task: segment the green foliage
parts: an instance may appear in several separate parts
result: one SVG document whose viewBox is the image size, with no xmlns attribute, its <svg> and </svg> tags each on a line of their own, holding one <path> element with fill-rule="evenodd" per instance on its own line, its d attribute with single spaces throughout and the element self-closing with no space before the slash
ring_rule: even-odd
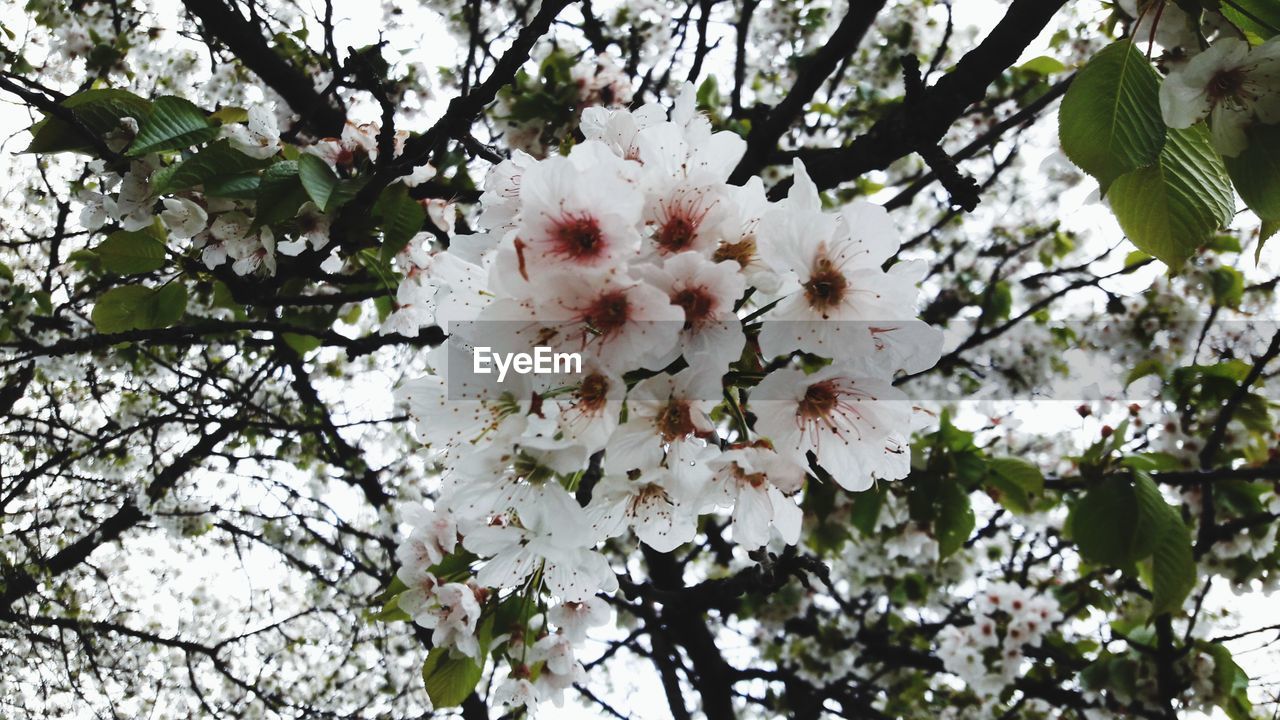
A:
<svg viewBox="0 0 1280 720">
<path fill-rule="evenodd" d="M 999 491 L 998 499 L 1001 504 L 1014 512 L 1023 513 L 1031 512 L 1035 501 L 1044 490 L 1044 477 L 1040 470 L 1034 465 L 1022 459 L 1010 457 L 1001 457 L 988 460 L 987 483 Z"/>
<path fill-rule="evenodd" d="M 238 151 L 226 140 L 218 140 L 207 146 L 186 160 L 158 170 L 151 178 L 151 191 L 156 194 L 165 194 L 192 187 L 212 181 L 216 184 L 226 182 L 227 178 L 241 176 L 250 171 L 264 167 L 268 161 L 253 158 Z"/>
<path fill-rule="evenodd" d="M 465 656 L 452 654 L 448 649 L 438 647 L 431 650 L 422 668 L 422 673 L 428 694 L 436 710 L 459 706 L 474 690 L 482 676 L 483 668 L 473 659 Z"/>
<path fill-rule="evenodd" d="M 161 268 L 165 262 L 166 251 L 164 231 L 158 222 L 147 229 L 136 231 L 121 230 L 112 233 L 94 249 L 104 269 L 115 274 L 124 275 L 149 272 Z"/>
<path fill-rule="evenodd" d="M 259 226 L 272 225 L 293 218 L 309 197 L 300 179 L 298 161 L 284 160 L 273 164 L 263 172 L 258 190 L 255 214 L 255 224 Z"/>
<path fill-rule="evenodd" d="M 382 230 L 383 244 L 381 255 L 384 261 L 388 260 L 405 247 L 411 238 L 422 230 L 426 217 L 425 211 L 418 201 L 409 196 L 407 189 L 403 184 L 397 183 L 383 191 L 373 209 Z"/>
<path fill-rule="evenodd" d="M 98 331 L 104 333 L 118 333 L 133 330 L 143 330 L 163 328 L 177 323 L 186 312 L 187 294 L 185 287 L 177 283 L 170 283 L 157 289 L 139 285 L 130 285 L 112 288 L 99 297 L 91 313 L 91 318 Z"/>
<path fill-rule="evenodd" d="M 1063 149 L 1069 159 L 1098 180 L 1104 193 L 1108 192 L 1113 181 L 1125 174 L 1156 162 L 1164 145 L 1166 130 L 1161 118 L 1158 96 L 1159 80 L 1151 64 L 1129 40 L 1120 40 L 1098 52 L 1078 74 L 1063 99 L 1059 113 L 1059 135 Z"/>
<path fill-rule="evenodd" d="M 1113 212 L 1128 237 L 1137 247 L 1161 260 L 1171 267 L 1178 267 L 1230 219 L 1233 212 L 1233 196 L 1221 159 L 1211 147 L 1207 129 L 1201 124 L 1186 130 L 1173 129 L 1157 163 L 1119 177 L 1111 186 L 1109 196 Z"/>
<path fill-rule="evenodd" d="M 1258 124 L 1249 130 L 1250 145 L 1236 158 L 1224 158 L 1226 169 L 1239 195 L 1254 212 L 1265 221 L 1280 221 L 1280 124 L 1266 125 Z"/>
<path fill-rule="evenodd" d="M 1153 481 L 1145 472 L 1134 472 L 1127 476 L 1103 478 L 1093 484 L 1073 509 L 1069 521 L 1071 534 L 1082 556 L 1090 562 L 1119 568 L 1130 574 L 1137 572 L 1137 563 L 1147 561 L 1140 573 L 1152 588 L 1152 615 L 1177 612 L 1195 584 L 1196 572 L 1189 531 L 1178 511 L 1166 503 Z"/>
<path fill-rule="evenodd" d="M 335 190 L 338 186 L 338 179 L 326 162 L 318 157 L 308 153 L 302 153 L 297 160 L 297 174 L 307 195 L 315 205 L 323 211 L 327 211 Z"/>
<path fill-rule="evenodd" d="M 1213 682 L 1216 699 L 1219 706 L 1231 720 L 1250 720 L 1254 717 L 1252 705 L 1248 695 L 1249 678 L 1234 660 L 1230 651 L 1224 646 L 1218 643 L 1204 643 L 1203 648 L 1214 660 Z"/>
<path fill-rule="evenodd" d="M 185 99 L 173 96 L 160 96 L 153 101 L 151 113 L 141 125 L 137 136 L 126 152 L 127 156 L 139 156 L 154 152 L 182 149 L 208 142 L 218 137 L 219 128 L 208 120 L 200 109 Z"/>
<path fill-rule="evenodd" d="M 1250 40 L 1255 43 L 1276 36 L 1280 31 L 1280 4 L 1272 0 L 1221 0 L 1213 3 L 1226 19 L 1250 36 Z"/>
<path fill-rule="evenodd" d="M 59 117 L 48 116 L 29 129 L 34 138 L 24 152 L 33 153 L 82 152 L 93 153 L 93 143 L 86 130 L 95 137 L 100 137 L 119 130 L 121 119 L 131 116 L 142 124 L 151 112 L 151 103 L 125 90 L 113 89 L 94 89 L 81 92 L 64 99 L 60 104 L 72 112 L 84 129 Z"/>
</svg>

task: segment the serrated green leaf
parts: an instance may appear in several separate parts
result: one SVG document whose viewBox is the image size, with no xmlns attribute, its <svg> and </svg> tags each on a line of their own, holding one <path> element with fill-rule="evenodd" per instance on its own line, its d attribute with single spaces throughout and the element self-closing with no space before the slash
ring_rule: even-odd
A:
<svg viewBox="0 0 1280 720">
<path fill-rule="evenodd" d="M 299 165 L 297 161 L 284 160 L 274 163 L 263 172 L 258 193 L 254 221 L 256 225 L 271 225 L 293 218 L 303 203 L 307 202 L 307 194 L 299 178 Z"/>
<path fill-rule="evenodd" d="M 1152 616 L 1177 611 L 1196 583 L 1196 569 L 1189 530 L 1179 513 L 1165 501 L 1155 484 L 1146 473 L 1136 472 L 1134 481 L 1138 510 L 1138 525 L 1141 531 L 1150 536 L 1151 554 Z"/>
<path fill-rule="evenodd" d="M 427 692 L 435 710 L 459 706 L 473 692 L 483 673 L 483 668 L 473 659 L 460 655 L 454 655 L 446 648 L 432 648 L 423 666 L 422 672 Z"/>
<path fill-rule="evenodd" d="M 218 126 L 211 124 L 199 108 L 185 99 L 174 96 L 161 96 L 152 102 L 152 111 L 140 128 L 137 136 L 125 154 L 134 157 L 153 152 L 181 149 L 211 141 L 216 138 L 219 132 Z"/>
<path fill-rule="evenodd" d="M 151 103 L 127 91 L 118 89 L 95 89 L 81 92 L 62 100 L 61 105 L 71 111 L 87 130 L 97 136 L 102 136 L 117 130 L 123 117 L 132 117 L 140 123 L 144 122 L 151 111 Z M 33 138 L 32 143 L 23 151 L 28 153 L 93 152 L 93 144 L 81 129 L 72 123 L 50 116 L 30 128 Z"/>
<path fill-rule="evenodd" d="M 1171 267 L 1177 267 L 1209 239 L 1233 214 L 1233 198 L 1221 159 L 1211 147 L 1207 129 L 1201 124 L 1185 130 L 1173 129 L 1157 163 L 1117 178 L 1110 188 L 1109 197 L 1112 209 L 1120 225 L 1134 245 L 1161 260 Z"/>
<path fill-rule="evenodd" d="M 1120 40 L 1099 51 L 1076 76 L 1063 99 L 1059 113 L 1059 136 L 1064 152 L 1071 161 L 1097 179 L 1104 193 L 1108 192 L 1113 181 L 1125 174 L 1156 162 L 1165 143 L 1166 130 L 1161 115 L 1158 96 L 1159 80 L 1150 63 L 1129 40 Z"/>
<path fill-rule="evenodd" d="M 185 286 L 176 282 L 172 282 L 155 291 L 147 318 L 148 328 L 159 328 L 168 327 L 177 323 L 185 314 L 188 298 Z"/>
<path fill-rule="evenodd" d="M 163 236 L 159 229 L 154 227 L 139 231 L 117 231 L 112 233 L 94 249 L 106 271 L 121 275 L 127 275 L 148 272 L 159 269 L 165 264 L 166 248 Z"/>
<path fill-rule="evenodd" d="M 269 161 L 253 158 L 234 149 L 227 140 L 217 140 L 184 161 L 161 169 L 152 176 L 151 182 L 152 192 L 158 195 L 168 193 L 202 184 L 208 181 L 229 176 L 237 176 L 264 167 Z"/>
<path fill-rule="evenodd" d="M 939 559 L 945 559 L 960 549 L 971 534 L 976 524 L 976 520 L 968 494 L 957 482 L 949 481 L 941 484 L 941 503 L 934 527 L 939 549 Z"/>
<path fill-rule="evenodd" d="M 1256 124 L 1249 132 L 1249 146 L 1236 158 L 1226 157 L 1224 161 L 1228 174 L 1241 198 L 1264 221 L 1280 221 L 1280 124 L 1266 125 Z"/>
<path fill-rule="evenodd" d="M 338 185 L 338 179 L 326 162 L 314 155 L 307 153 L 302 153 L 297 160 L 298 175 L 302 185 L 308 196 L 321 211 L 327 211 L 329 203 Z"/>
</svg>

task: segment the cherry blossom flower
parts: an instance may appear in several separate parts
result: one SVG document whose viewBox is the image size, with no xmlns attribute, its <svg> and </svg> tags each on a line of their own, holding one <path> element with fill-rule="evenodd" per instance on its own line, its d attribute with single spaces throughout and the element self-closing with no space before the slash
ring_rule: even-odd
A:
<svg viewBox="0 0 1280 720">
<path fill-rule="evenodd" d="M 618 427 L 609 441 L 603 467 L 605 473 L 622 474 L 632 470 L 647 471 L 664 465 L 680 483 L 691 484 L 706 480 L 711 472 L 707 459 L 719 453 L 718 449 L 708 444 L 707 439 L 716 433 L 708 413 L 721 399 L 719 377 L 717 373 L 688 368 L 674 375 L 664 374 L 639 382 L 627 396 L 627 421 Z"/>
<path fill-rule="evenodd" d="M 684 310 L 685 320 L 678 347 L 668 359 L 673 360 L 681 353 L 692 367 L 708 367 L 723 375 L 729 365 L 740 357 L 747 340 L 734 310 L 735 303 L 743 296 L 745 281 L 736 262 L 711 262 L 702 254 L 687 252 L 669 258 L 660 266 L 644 266 L 637 272 L 649 283 L 667 294 L 671 302 Z"/>
<path fill-rule="evenodd" d="M 1208 117 L 1214 147 L 1222 154 L 1235 157 L 1248 145 L 1246 130 L 1255 121 L 1268 124 L 1280 122 L 1280 39 L 1274 38 L 1253 49 L 1243 40 L 1228 37 L 1218 40 L 1207 50 L 1193 58 L 1182 68 L 1171 73 L 1160 87 L 1160 104 L 1165 123 L 1174 128 L 1187 128 Z"/>
<path fill-rule="evenodd" d="M 781 456 L 802 465 L 807 465 L 806 453 L 813 451 L 819 463 L 844 489 L 858 491 L 868 489 L 876 478 L 888 440 L 895 430 L 909 426 L 911 407 L 904 394 L 887 381 L 858 375 L 848 365 L 836 364 L 809 375 L 795 369 L 785 368 L 772 372 L 753 390 L 752 401 L 758 416 L 756 429 L 770 440 Z"/>
<path fill-rule="evenodd" d="M 205 211 L 201 206 L 186 198 L 163 198 L 162 203 L 166 209 L 160 213 L 160 218 L 165 223 L 171 237 L 182 239 L 192 238 L 206 227 L 208 217 Z"/>
<path fill-rule="evenodd" d="M 732 507 L 733 541 L 747 550 L 759 548 L 768 543 L 770 527 L 775 527 L 786 544 L 790 545 L 798 542 L 803 512 L 798 505 L 783 493 L 798 491 L 806 474 L 804 468 L 786 460 L 771 450 L 759 447 L 750 447 L 726 451 L 712 461 L 721 498 L 717 503 Z"/>
<path fill-rule="evenodd" d="M 276 155 L 280 150 L 279 127 L 274 103 L 254 104 L 247 110 L 247 122 L 224 125 L 221 131 L 222 136 L 230 141 L 233 147 L 246 155 L 260 159 L 265 159 Z"/>
<path fill-rule="evenodd" d="M 548 612 L 548 620 L 573 642 L 583 642 L 590 628 L 605 625 L 613 614 L 607 603 L 598 597 L 589 597 L 577 602 L 565 602 L 551 608 Z"/>
</svg>

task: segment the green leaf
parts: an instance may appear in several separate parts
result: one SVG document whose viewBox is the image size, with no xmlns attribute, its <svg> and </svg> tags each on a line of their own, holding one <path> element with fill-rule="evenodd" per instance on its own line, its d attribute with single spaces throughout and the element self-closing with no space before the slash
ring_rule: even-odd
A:
<svg viewBox="0 0 1280 720">
<path fill-rule="evenodd" d="M 1113 477 L 1101 480 L 1089 489 L 1072 511 L 1070 521 L 1072 537 L 1084 558 L 1096 564 L 1127 568 L 1151 553 L 1152 539 L 1136 519 L 1138 515 L 1138 500 L 1133 486 L 1128 478 Z"/>
<path fill-rule="evenodd" d="M 311 335 L 291 333 L 283 333 L 282 338 L 286 344 L 301 356 L 305 356 L 309 352 L 319 347 L 322 343 L 321 339 Z"/>
<path fill-rule="evenodd" d="M 417 201 L 408 195 L 407 188 L 402 184 L 395 184 L 383 192 L 374 208 L 383 236 L 382 259 L 387 261 L 406 246 L 411 238 L 421 230 L 426 218 L 425 211 Z"/>
<path fill-rule="evenodd" d="M 988 481 L 1000 491 L 999 501 L 1011 510 L 1022 513 L 1030 512 L 1036 496 L 1042 493 L 1044 485 L 1044 476 L 1036 465 L 1021 459 L 1010 457 L 992 458 L 988 463 L 989 476 Z"/>
<path fill-rule="evenodd" d="M 211 179 L 204 183 L 204 192 L 206 196 L 240 199 L 253 199 L 257 197 L 260 183 L 260 176 L 254 172 L 245 174 L 225 176 Z"/>
<path fill-rule="evenodd" d="M 102 136 L 119 129 L 121 118 L 133 117 L 141 124 L 151 112 L 151 104 L 133 93 L 117 89 L 96 89 L 81 92 L 67 98 L 59 104 L 71 111 L 84 127 L 95 136 Z M 24 151 L 32 153 L 79 152 L 93 153 L 93 144 L 81 128 L 60 118 L 50 116 L 32 127 L 33 141 Z"/>
<path fill-rule="evenodd" d="M 297 161 L 284 160 L 275 163 L 263 172 L 257 198 L 254 223 L 259 226 L 275 224 L 293 218 L 307 198 L 306 192 L 299 178 L 299 165 Z"/>
<path fill-rule="evenodd" d="M 141 126 L 138 134 L 125 155 L 136 157 L 153 152 L 181 149 L 211 141 L 217 137 L 220 128 L 207 120 L 200 108 L 183 98 L 172 96 L 162 96 L 154 100 L 151 114 Z"/>
<path fill-rule="evenodd" d="M 1122 176 L 1112 184 L 1109 195 L 1112 209 L 1120 225 L 1134 245 L 1161 260 L 1171 267 L 1177 267 L 1212 236 L 1233 214 L 1233 197 L 1221 159 L 1210 145 L 1208 130 L 1201 124 L 1186 130 L 1171 129 L 1158 163 Z"/>
<path fill-rule="evenodd" d="M 1258 40 L 1265 40 L 1280 33 L 1280 4 L 1272 0 L 1221 0 L 1217 8 L 1226 18 L 1244 32 L 1252 35 Z"/>
<path fill-rule="evenodd" d="M 1124 387 L 1127 389 L 1129 385 L 1137 380 L 1150 375 L 1163 376 L 1165 369 L 1163 364 L 1159 359 L 1153 358 L 1147 358 L 1138 362 L 1126 377 Z"/>
<path fill-rule="evenodd" d="M 1139 508 L 1138 525 L 1151 535 L 1152 553 L 1151 581 L 1152 587 L 1152 616 L 1177 611 L 1196 584 L 1196 569 L 1189 530 L 1179 513 L 1166 503 L 1155 484 L 1146 473 L 1135 473 L 1135 490 Z"/>
<path fill-rule="evenodd" d="M 155 291 L 146 321 L 148 328 L 157 328 L 168 327 L 177 323 L 184 316 L 188 300 L 187 290 L 184 286 L 176 282 L 172 282 Z"/>
<path fill-rule="evenodd" d="M 230 176 L 242 175 L 249 171 L 264 167 L 268 161 L 253 158 L 234 149 L 227 140 L 219 140 L 207 146 L 185 161 L 169 166 L 158 171 L 152 176 L 152 192 L 159 195 L 203 184 L 209 181 Z"/>
<path fill-rule="evenodd" d="M 1229 266 L 1219 266 L 1210 271 L 1209 276 L 1212 294 L 1215 304 L 1225 307 L 1237 308 L 1242 300 L 1245 286 L 1243 273 Z"/>
<path fill-rule="evenodd" d="M 423 665 L 422 672 L 427 692 L 435 710 L 459 706 L 473 692 L 483 673 L 483 669 L 474 659 L 461 655 L 452 655 L 448 649 L 438 647 L 432 649 Z"/>
<path fill-rule="evenodd" d="M 338 183 L 338 179 L 326 162 L 314 155 L 307 153 L 302 153 L 297 160 L 297 173 L 302 185 L 311 201 L 322 211 L 326 211 L 330 200 Z"/>
<path fill-rule="evenodd" d="M 879 488 L 875 488 L 856 494 L 853 499 L 850 511 L 850 523 L 865 536 L 873 535 L 884 500 L 885 491 Z"/>
<path fill-rule="evenodd" d="M 939 558 L 945 559 L 960 549 L 971 534 L 976 524 L 975 515 L 971 506 L 969 495 L 959 483 L 951 481 L 941 484 L 941 504 L 938 517 L 935 522 L 935 533 L 939 546 Z"/>
<path fill-rule="evenodd" d="M 1059 73 L 1065 70 L 1066 66 L 1060 61 L 1050 56 L 1038 56 L 1020 65 L 1018 69 L 1044 76 L 1048 76 Z"/>
<path fill-rule="evenodd" d="M 185 313 L 187 301 L 187 290 L 180 283 L 170 283 L 156 290 L 140 285 L 130 285 L 110 289 L 97 299 L 91 314 L 91 318 L 96 328 L 103 333 L 116 333 L 142 329 L 156 329 L 170 326 L 179 321 Z"/>
<path fill-rule="evenodd" d="M 234 106 L 227 106 L 209 114 L 209 119 L 223 125 L 246 122 L 248 118 L 248 112 L 245 108 Z"/>
<path fill-rule="evenodd" d="M 1267 125 L 1257 124 L 1249 131 L 1249 145 L 1237 158 L 1225 157 L 1224 162 L 1228 173 L 1239 195 L 1256 214 L 1265 221 L 1280 221 L 1280 124 Z"/>
<path fill-rule="evenodd" d="M 116 333 L 136 329 L 138 325 L 138 318 L 146 313 L 144 309 L 151 300 L 153 293 L 149 288 L 138 284 L 109 289 L 97 300 L 91 313 L 91 319 L 96 328 L 103 333 Z"/>
<path fill-rule="evenodd" d="M 1150 63 L 1129 40 L 1120 40 L 1099 51 L 1076 76 L 1063 99 L 1059 113 L 1059 136 L 1064 152 L 1070 160 L 1098 180 L 1104 193 L 1108 192 L 1113 181 L 1125 174 L 1155 162 L 1165 142 L 1166 129 L 1162 120 L 1158 97 L 1159 80 Z"/>
<path fill-rule="evenodd" d="M 165 264 L 166 248 L 162 231 L 154 226 L 138 231 L 117 231 L 112 233 L 94 249 L 106 271 L 121 275 L 127 275 L 155 271 Z"/>
</svg>

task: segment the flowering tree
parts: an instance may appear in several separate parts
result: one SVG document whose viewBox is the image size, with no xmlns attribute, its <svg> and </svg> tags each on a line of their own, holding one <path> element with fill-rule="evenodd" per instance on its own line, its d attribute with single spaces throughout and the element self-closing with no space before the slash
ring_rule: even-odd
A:
<svg viewBox="0 0 1280 720">
<path fill-rule="evenodd" d="M 1172 717 L 1204 711 L 1239 720 L 1277 712 L 1267 648 L 1277 635 L 1274 617 L 1249 611 L 1280 573 L 1275 411 L 1264 390 L 1280 350 L 1266 240 L 1280 224 L 1280 13 L 1267 0 L 1016 0 L 995 9 L 981 2 L 779 0 L 448 2 L 367 4 L 188 1 L 29 3 L 0 17 L 0 90 L 21 116 L 7 142 L 0 248 L 0 509 L 0 626 L 4 716 L 401 718 L 456 711 L 468 718 L 563 712 L 567 704 L 602 717 Z"/>
</svg>

